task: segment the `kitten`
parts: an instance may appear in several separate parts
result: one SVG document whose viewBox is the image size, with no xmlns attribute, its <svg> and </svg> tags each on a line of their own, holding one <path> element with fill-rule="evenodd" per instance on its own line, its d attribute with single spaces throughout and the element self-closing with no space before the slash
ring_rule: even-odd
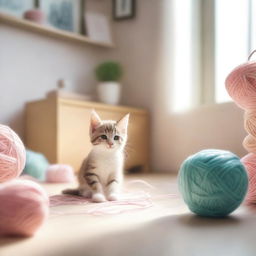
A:
<svg viewBox="0 0 256 256">
<path fill-rule="evenodd" d="M 79 185 L 78 189 L 68 189 L 63 191 L 64 194 L 73 194 L 87 197 L 91 197 L 94 202 L 103 202 L 107 200 L 113 201 L 118 200 L 121 186 L 122 186 L 123 177 L 124 155 L 124 149 L 127 139 L 127 133 L 129 117 L 129 114 L 125 115 L 120 121 L 102 121 L 96 112 L 92 110 L 90 129 L 90 139 L 93 146 L 87 158 L 83 162 L 79 171 L 78 177 Z"/>
</svg>

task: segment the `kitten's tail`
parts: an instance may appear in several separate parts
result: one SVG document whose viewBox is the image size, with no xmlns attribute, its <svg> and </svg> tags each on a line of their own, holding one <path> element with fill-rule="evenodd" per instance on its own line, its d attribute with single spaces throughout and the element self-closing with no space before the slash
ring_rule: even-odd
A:
<svg viewBox="0 0 256 256">
<path fill-rule="evenodd" d="M 62 194 L 74 195 L 79 196 L 80 194 L 80 193 L 79 189 L 66 189 L 62 191 Z"/>
</svg>

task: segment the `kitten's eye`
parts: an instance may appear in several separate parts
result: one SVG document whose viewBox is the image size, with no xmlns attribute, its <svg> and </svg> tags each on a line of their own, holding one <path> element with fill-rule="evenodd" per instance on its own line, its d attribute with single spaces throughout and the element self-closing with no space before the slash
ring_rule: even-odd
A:
<svg viewBox="0 0 256 256">
<path fill-rule="evenodd" d="M 100 137 L 105 140 L 107 140 L 107 136 L 105 135 L 101 135 Z"/>
<path fill-rule="evenodd" d="M 114 135 L 114 140 L 119 140 L 120 137 L 116 135 L 115 137 Z"/>
</svg>

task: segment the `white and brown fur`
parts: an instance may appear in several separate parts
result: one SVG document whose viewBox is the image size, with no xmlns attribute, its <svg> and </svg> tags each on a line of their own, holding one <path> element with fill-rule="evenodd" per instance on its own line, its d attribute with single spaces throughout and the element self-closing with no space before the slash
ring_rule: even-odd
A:
<svg viewBox="0 0 256 256">
<path fill-rule="evenodd" d="M 125 115 L 120 121 L 102 121 L 96 112 L 92 110 L 91 118 L 90 133 L 90 137 L 93 147 L 86 159 L 83 162 L 79 171 L 78 176 L 79 185 L 77 189 L 68 189 L 63 191 L 64 194 L 74 194 L 92 198 L 93 202 L 103 202 L 106 200 L 118 200 L 123 178 L 124 154 L 124 149 L 127 139 L 127 131 L 129 118 L 129 114 Z"/>
</svg>

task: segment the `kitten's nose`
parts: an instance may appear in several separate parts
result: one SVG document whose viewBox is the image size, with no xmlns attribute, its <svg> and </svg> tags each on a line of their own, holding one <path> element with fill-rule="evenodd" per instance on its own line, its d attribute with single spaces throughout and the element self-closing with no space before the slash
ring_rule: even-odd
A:
<svg viewBox="0 0 256 256">
<path fill-rule="evenodd" d="M 109 141 L 108 143 L 109 147 L 112 147 L 113 146 L 113 142 Z"/>
</svg>

